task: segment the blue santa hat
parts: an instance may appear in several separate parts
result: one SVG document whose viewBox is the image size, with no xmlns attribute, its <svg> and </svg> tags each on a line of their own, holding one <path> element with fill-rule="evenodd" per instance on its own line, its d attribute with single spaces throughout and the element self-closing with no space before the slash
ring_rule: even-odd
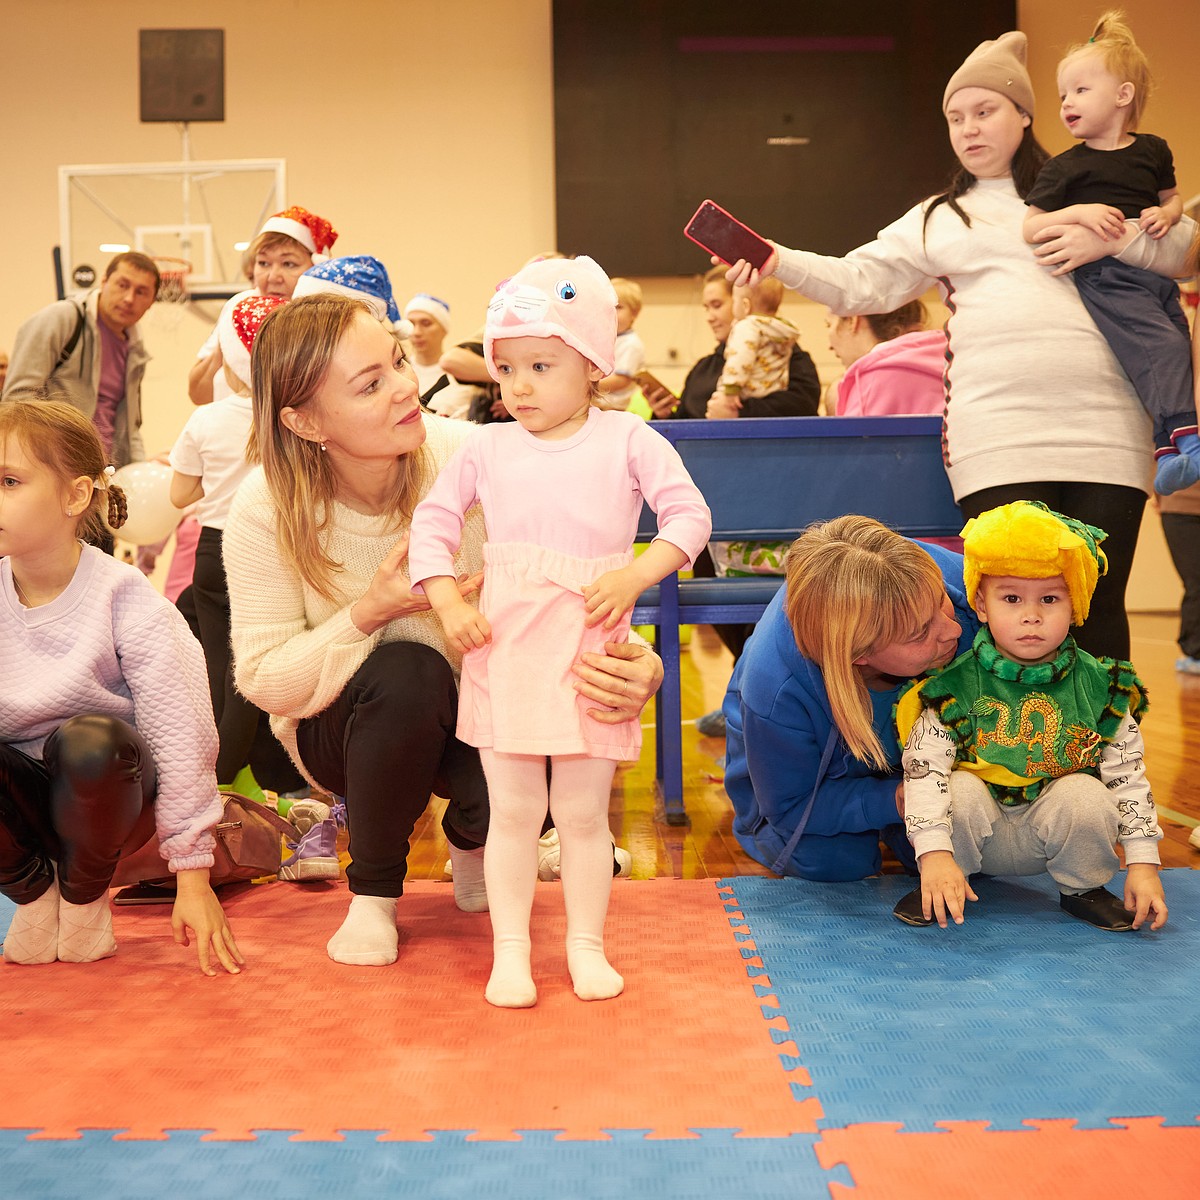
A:
<svg viewBox="0 0 1200 1200">
<path fill-rule="evenodd" d="M 371 256 L 359 255 L 333 258 L 315 265 L 304 272 L 297 283 L 292 297 L 332 292 L 366 300 L 379 320 L 390 325 L 402 339 L 411 336 L 412 324 L 402 317 L 393 295 L 390 279 L 383 263 Z"/>
</svg>

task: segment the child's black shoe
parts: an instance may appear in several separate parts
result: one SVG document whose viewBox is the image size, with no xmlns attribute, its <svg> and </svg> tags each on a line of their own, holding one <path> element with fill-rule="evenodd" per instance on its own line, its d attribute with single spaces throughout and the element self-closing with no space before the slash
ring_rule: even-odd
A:
<svg viewBox="0 0 1200 1200">
<path fill-rule="evenodd" d="M 922 888 L 918 887 L 905 895 L 898 901 L 893 910 L 893 915 L 904 923 L 915 926 L 927 926 L 933 924 L 932 918 L 925 918 L 922 905 Z"/>
<path fill-rule="evenodd" d="M 1132 917 L 1120 898 L 1103 888 L 1094 888 L 1079 894 L 1060 893 L 1060 906 L 1068 914 L 1106 931 L 1128 931 L 1132 929 Z"/>
</svg>

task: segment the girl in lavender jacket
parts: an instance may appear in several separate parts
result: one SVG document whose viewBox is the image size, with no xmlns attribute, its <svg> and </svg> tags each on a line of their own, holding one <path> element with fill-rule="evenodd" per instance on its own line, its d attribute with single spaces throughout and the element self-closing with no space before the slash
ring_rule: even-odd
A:
<svg viewBox="0 0 1200 1200">
<path fill-rule="evenodd" d="M 222 813 L 214 772 L 217 743 L 202 654 L 181 615 L 139 572 L 79 540 L 100 528 L 102 496 L 112 528 L 125 521 L 125 497 L 110 483 L 99 438 L 89 420 L 66 403 L 15 400 L 0 406 L 0 622 L 0 657 L 9 667 L 0 697 L 0 892 L 18 904 L 2 950 L 7 963 L 91 962 L 116 953 L 107 891 L 121 855 L 144 844 L 156 830 L 161 851 L 178 883 L 171 925 L 177 942 L 186 945 L 192 932 L 203 972 L 215 975 L 214 958 L 233 974 L 243 960 L 208 878 L 214 860 L 212 828 Z"/>
</svg>

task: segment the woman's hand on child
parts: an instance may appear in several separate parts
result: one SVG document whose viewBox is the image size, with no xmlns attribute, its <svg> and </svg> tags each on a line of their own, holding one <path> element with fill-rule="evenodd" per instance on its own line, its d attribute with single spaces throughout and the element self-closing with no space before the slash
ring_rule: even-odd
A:
<svg viewBox="0 0 1200 1200">
<path fill-rule="evenodd" d="M 189 931 L 195 939 L 200 968 L 208 976 L 216 976 L 213 956 L 228 973 L 240 973 L 240 965 L 246 961 L 238 948 L 220 903 L 209 883 L 208 869 L 178 871 L 176 876 L 177 892 L 171 920 L 175 942 L 185 946 L 190 944 Z"/>
<path fill-rule="evenodd" d="M 413 592 L 405 566 L 409 544 L 409 535 L 404 533 L 380 564 L 365 593 L 352 607 L 350 612 L 351 620 L 360 631 L 369 634 L 396 618 L 430 610 L 431 606 L 426 595 Z"/>
<path fill-rule="evenodd" d="M 649 647 L 637 642 L 607 642 L 604 656 L 586 651 L 572 669 L 577 678 L 575 689 L 580 695 L 603 706 L 586 710 L 589 716 L 601 723 L 618 724 L 638 717 L 645 705 L 661 685 L 664 671 L 661 660 Z"/>
<path fill-rule="evenodd" d="M 1157 930 L 1167 922 L 1168 911 L 1158 866 L 1146 863 L 1134 863 L 1127 866 L 1124 893 L 1124 907 L 1134 914 L 1132 925 L 1136 931 L 1153 914 L 1150 929 Z"/>
<path fill-rule="evenodd" d="M 742 407 L 742 402 L 739 396 L 717 391 L 710 398 L 706 407 L 706 419 L 727 419 L 739 417 Z"/>
<path fill-rule="evenodd" d="M 1121 246 L 1105 240 L 1080 224 L 1050 225 L 1035 236 L 1034 255 L 1040 265 L 1048 268 L 1053 276 L 1065 275 L 1082 265 L 1116 254 L 1125 248 L 1124 244 L 1133 235 L 1127 226 Z"/>
<path fill-rule="evenodd" d="M 752 287 L 762 280 L 774 274 L 777 268 L 779 260 L 778 253 L 774 243 L 771 243 L 773 247 L 771 254 L 761 268 L 755 269 L 745 259 L 740 259 L 727 269 L 726 278 L 731 285 L 737 287 Z M 714 256 L 710 259 L 714 266 L 724 265 L 724 260 Z"/>
<path fill-rule="evenodd" d="M 584 586 L 582 590 L 588 615 L 585 619 L 585 625 L 591 627 L 603 622 L 605 629 L 613 629 L 618 625 L 624 615 L 632 609 L 643 589 L 640 578 L 631 568 L 627 567 L 607 572 L 592 583 Z"/>
<path fill-rule="evenodd" d="M 974 901 L 978 899 L 950 851 L 939 850 L 926 852 L 919 859 L 923 914 L 928 919 L 936 919 L 941 928 L 946 928 L 948 915 L 957 924 L 963 924 L 966 898 Z"/>
</svg>

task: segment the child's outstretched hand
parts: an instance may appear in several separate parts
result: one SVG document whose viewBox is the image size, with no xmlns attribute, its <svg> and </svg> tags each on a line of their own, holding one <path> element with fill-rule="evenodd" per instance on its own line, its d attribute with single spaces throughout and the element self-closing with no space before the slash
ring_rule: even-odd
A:
<svg viewBox="0 0 1200 1200">
<path fill-rule="evenodd" d="M 948 915 L 957 924 L 963 924 L 966 898 L 976 902 L 978 898 L 955 861 L 952 852 L 940 850 L 924 853 L 919 860 L 923 914 L 928 919 L 935 918 L 942 928 L 946 928 Z"/>
<path fill-rule="evenodd" d="M 640 577 L 630 566 L 605 573 L 591 584 L 584 586 L 582 590 L 588 615 L 584 622 L 589 628 L 603 621 L 605 629 L 614 629 L 625 614 L 632 609 L 643 588 Z"/>
<path fill-rule="evenodd" d="M 1175 223 L 1168 212 L 1159 206 L 1153 206 L 1142 210 L 1139 216 L 1139 227 L 1151 237 L 1157 239 L 1161 238 L 1172 228 Z"/>
<path fill-rule="evenodd" d="M 1072 206 L 1077 218 L 1077 223 L 1091 230 L 1104 240 L 1119 239 L 1125 231 L 1124 216 L 1121 210 L 1112 206 L 1098 203 L 1085 203 Z"/>
<path fill-rule="evenodd" d="M 1127 866 L 1124 893 L 1124 908 L 1133 913 L 1132 926 L 1136 931 L 1153 914 L 1150 929 L 1157 930 L 1167 922 L 1168 911 L 1159 871 L 1156 865 L 1144 863 L 1134 863 Z"/>
</svg>

